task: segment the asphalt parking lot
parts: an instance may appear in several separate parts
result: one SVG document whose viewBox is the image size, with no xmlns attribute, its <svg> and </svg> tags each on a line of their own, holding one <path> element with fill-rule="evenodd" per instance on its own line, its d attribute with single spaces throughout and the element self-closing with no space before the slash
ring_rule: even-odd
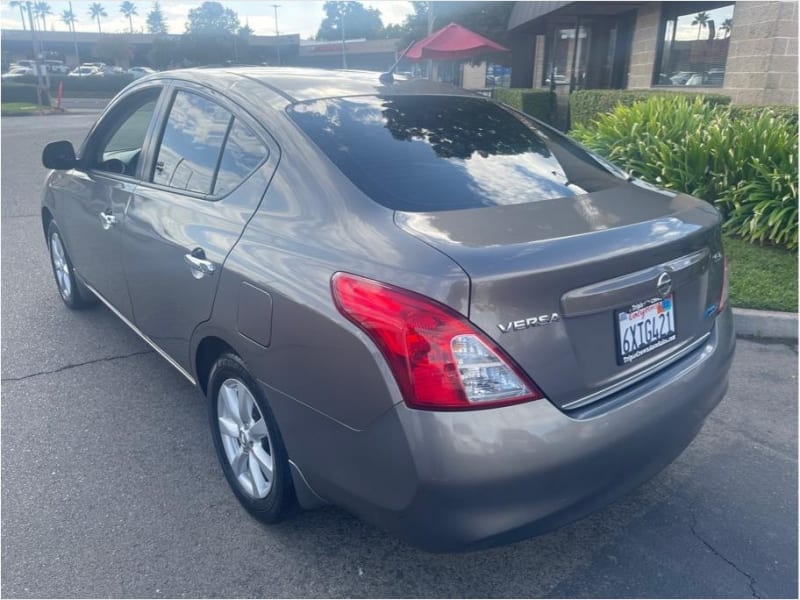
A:
<svg viewBox="0 0 800 600">
<path fill-rule="evenodd" d="M 493 550 L 460 555 L 431 555 L 414 549 L 334 507 L 306 513 L 270 529 L 251 520 L 229 492 L 212 449 L 203 400 L 185 380 L 103 307 L 75 313 L 63 307 L 52 279 L 39 216 L 39 194 L 45 173 L 39 158 L 45 141 L 67 138 L 78 144 L 95 118 L 91 106 L 73 114 L 2 119 L 2 586 L 3 597 L 254 597 L 342 596 L 363 597 L 798 597 L 797 347 L 740 340 L 728 396 L 711 416 L 699 437 L 673 465 L 629 496 L 602 511 L 548 535 Z"/>
</svg>

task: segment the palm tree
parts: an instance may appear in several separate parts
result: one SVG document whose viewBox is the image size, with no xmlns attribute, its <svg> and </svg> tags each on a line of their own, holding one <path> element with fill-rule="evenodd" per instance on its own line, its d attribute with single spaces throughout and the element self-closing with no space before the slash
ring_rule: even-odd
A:
<svg viewBox="0 0 800 600">
<path fill-rule="evenodd" d="M 98 32 L 102 34 L 101 27 L 101 17 L 108 17 L 107 13 L 103 5 L 98 2 L 93 2 L 89 8 L 89 13 L 92 19 L 96 20 L 98 27 Z"/>
<path fill-rule="evenodd" d="M 24 10 L 25 4 L 24 0 L 11 0 L 9 4 L 11 8 L 18 8 L 20 13 L 20 17 L 22 25 L 23 30 L 27 29 L 26 25 L 25 14 Z"/>
<path fill-rule="evenodd" d="M 135 4 L 129 0 L 126 0 L 120 4 L 120 11 L 123 15 L 128 17 L 129 21 L 130 32 L 133 33 L 132 16 L 138 14 Z"/>
<path fill-rule="evenodd" d="M 74 14 L 72 10 L 68 9 L 64 9 L 61 14 L 61 20 L 67 25 L 69 30 L 74 32 L 74 26 L 77 19 Z"/>
<path fill-rule="evenodd" d="M 729 37 L 732 29 L 732 18 L 726 18 L 722 23 L 720 27 L 720 31 L 725 31 L 725 38 Z"/>
<path fill-rule="evenodd" d="M 35 12 L 41 20 L 42 24 L 42 30 L 46 32 L 46 19 L 47 15 L 53 15 L 52 10 L 48 2 L 43 1 L 41 2 L 36 2 L 34 6 Z"/>
<path fill-rule="evenodd" d="M 703 29 L 707 27 L 707 24 L 710 19 L 709 15 L 705 12 L 700 12 L 695 15 L 694 19 L 691 24 L 694 25 L 698 25 L 698 32 L 697 39 L 699 40 Z"/>
</svg>

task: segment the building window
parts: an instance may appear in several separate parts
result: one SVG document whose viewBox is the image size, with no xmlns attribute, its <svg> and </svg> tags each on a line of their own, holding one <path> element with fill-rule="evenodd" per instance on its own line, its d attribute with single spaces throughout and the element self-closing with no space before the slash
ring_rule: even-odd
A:
<svg viewBox="0 0 800 600">
<path fill-rule="evenodd" d="M 663 35 L 659 47 L 659 57 L 656 63 L 653 85 L 677 87 L 721 87 L 723 83 L 733 21 L 734 3 L 704 3 L 700 2 L 686 3 L 665 3 L 662 24 Z"/>
</svg>

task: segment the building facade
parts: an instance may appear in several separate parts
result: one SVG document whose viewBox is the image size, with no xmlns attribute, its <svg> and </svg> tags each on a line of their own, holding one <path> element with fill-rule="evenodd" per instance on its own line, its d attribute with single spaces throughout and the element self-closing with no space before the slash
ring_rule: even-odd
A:
<svg viewBox="0 0 800 600">
<path fill-rule="evenodd" d="M 796 105 L 798 101 L 798 3 L 793 1 L 744 1 L 734 2 L 516 2 L 508 24 L 513 54 L 512 87 L 551 87 L 562 101 L 575 89 L 655 89 L 717 92 L 729 95 L 736 104 L 767 104 Z"/>
</svg>

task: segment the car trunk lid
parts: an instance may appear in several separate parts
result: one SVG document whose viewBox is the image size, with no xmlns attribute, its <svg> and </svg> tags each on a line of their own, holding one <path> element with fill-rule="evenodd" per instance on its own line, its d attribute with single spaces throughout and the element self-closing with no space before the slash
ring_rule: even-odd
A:
<svg viewBox="0 0 800 600">
<path fill-rule="evenodd" d="M 556 405 L 566 409 L 586 405 L 657 370 L 699 344 L 711 330 L 722 285 L 723 270 L 718 212 L 710 205 L 690 197 L 631 183 L 587 194 L 512 205 L 438 212 L 395 212 L 397 225 L 449 256 L 465 270 L 471 281 L 469 318 L 510 355 Z M 667 325 L 661 336 L 647 335 L 647 324 L 627 340 L 627 354 L 622 349 L 630 329 L 620 329 L 621 322 L 636 323 L 644 311 Z M 660 288 L 665 272 L 671 289 Z"/>
</svg>

